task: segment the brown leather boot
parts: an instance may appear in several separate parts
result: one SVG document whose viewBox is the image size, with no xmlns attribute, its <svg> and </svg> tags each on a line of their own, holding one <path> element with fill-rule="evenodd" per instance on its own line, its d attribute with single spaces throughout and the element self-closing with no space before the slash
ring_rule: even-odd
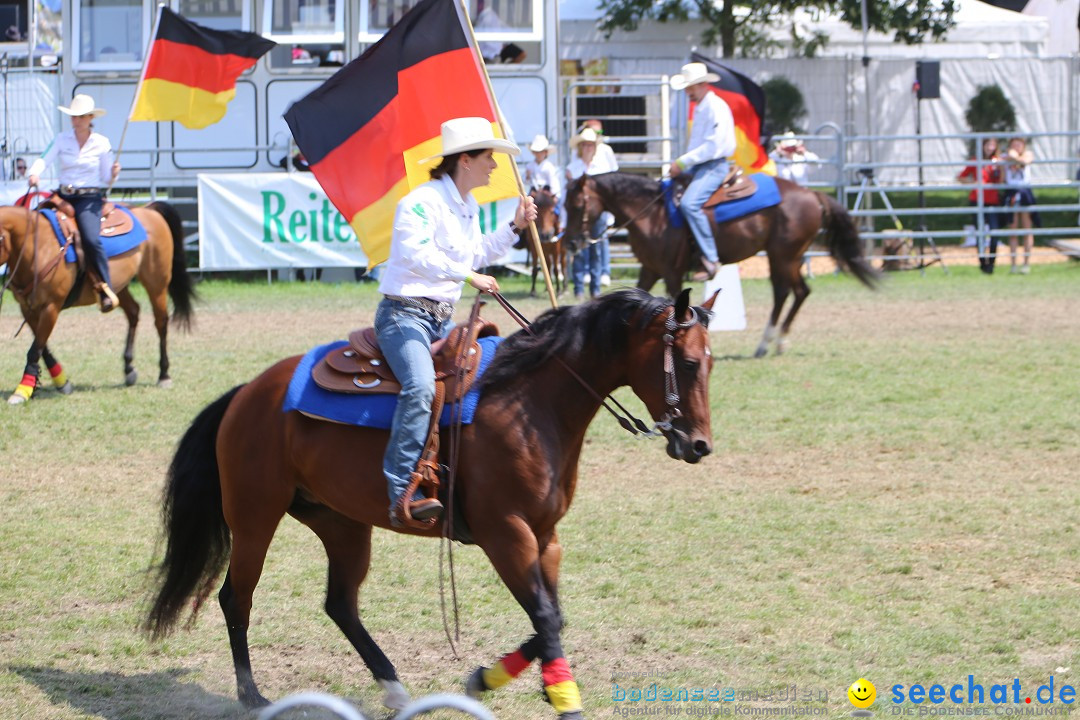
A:
<svg viewBox="0 0 1080 720">
<path fill-rule="evenodd" d="M 439 500 L 431 498 L 425 498 L 409 501 L 403 496 L 395 505 L 390 519 L 392 527 L 417 527 L 422 528 L 429 525 L 428 521 L 433 520 L 441 515 L 443 511 L 443 505 Z M 409 518 L 406 519 L 405 508 L 407 502 Z"/>
</svg>

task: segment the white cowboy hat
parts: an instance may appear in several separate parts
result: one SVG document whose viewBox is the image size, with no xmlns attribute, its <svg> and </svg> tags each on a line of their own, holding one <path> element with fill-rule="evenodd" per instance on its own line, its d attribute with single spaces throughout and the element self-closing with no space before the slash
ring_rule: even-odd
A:
<svg viewBox="0 0 1080 720">
<path fill-rule="evenodd" d="M 441 135 L 442 151 L 421 160 L 420 163 L 425 163 L 435 158 L 473 150 L 490 149 L 506 153 L 515 157 L 521 153 L 517 145 L 507 140 L 495 137 L 491 124 L 487 119 L 479 117 L 464 117 L 445 121 L 441 126 Z"/>
<path fill-rule="evenodd" d="M 71 116 L 77 116 L 91 115 L 94 117 L 101 117 L 107 113 L 105 109 L 95 107 L 95 102 L 93 98 L 86 94 L 76 94 L 70 104 L 70 107 L 58 106 L 59 111 Z"/>
<path fill-rule="evenodd" d="M 693 85 L 704 82 L 717 82 L 721 78 L 715 73 L 709 72 L 707 66 L 703 63 L 690 63 L 683 66 L 680 74 L 673 76 L 670 80 L 670 86 L 676 90 L 682 90 Z"/>
<path fill-rule="evenodd" d="M 570 146 L 575 148 L 582 142 L 598 142 L 598 135 L 591 127 L 586 127 L 582 130 L 570 140 Z"/>
<path fill-rule="evenodd" d="M 550 141 L 543 134 L 537 134 L 534 138 L 529 146 L 529 151 L 536 153 L 542 152 L 548 150 L 550 147 Z"/>
<path fill-rule="evenodd" d="M 799 140 L 795 138 L 794 132 L 788 131 L 782 135 L 780 140 L 778 141 L 777 146 L 782 149 L 796 148 L 801 144 Z"/>
</svg>

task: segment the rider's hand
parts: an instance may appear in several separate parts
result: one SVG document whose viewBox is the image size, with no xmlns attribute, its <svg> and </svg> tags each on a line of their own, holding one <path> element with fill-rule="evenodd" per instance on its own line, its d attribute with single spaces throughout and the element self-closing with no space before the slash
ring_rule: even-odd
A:
<svg viewBox="0 0 1080 720">
<path fill-rule="evenodd" d="M 492 293 L 499 292 L 499 286 L 497 280 L 492 276 L 474 273 L 470 276 L 469 283 L 473 288 L 482 291 Z"/>
<path fill-rule="evenodd" d="M 119 174 L 121 170 L 121 166 L 118 162 L 114 162 L 112 166 L 112 171 L 111 169 L 112 176 L 112 180 L 115 181 Z"/>
<path fill-rule="evenodd" d="M 537 211 L 534 200 L 531 196 L 526 195 L 521 198 L 515 213 L 514 226 L 520 230 L 524 230 L 530 223 L 534 222 L 537 216 Z"/>
<path fill-rule="evenodd" d="M 677 177 L 682 171 L 678 163 L 671 163 L 669 171 L 669 177 Z"/>
<path fill-rule="evenodd" d="M 29 175 L 28 178 L 28 184 L 31 186 L 37 186 L 39 183 L 39 177 L 36 175 Z"/>
</svg>

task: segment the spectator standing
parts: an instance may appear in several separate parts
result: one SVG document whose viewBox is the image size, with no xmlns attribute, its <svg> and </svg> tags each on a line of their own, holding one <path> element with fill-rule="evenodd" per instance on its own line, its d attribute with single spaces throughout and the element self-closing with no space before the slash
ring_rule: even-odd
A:
<svg viewBox="0 0 1080 720">
<path fill-rule="evenodd" d="M 778 177 L 783 178 L 801 184 L 805 183 L 808 165 L 819 160 L 817 155 L 807 150 L 802 141 L 796 139 L 793 132 L 787 131 L 770 154 L 776 165 Z"/>
<path fill-rule="evenodd" d="M 974 183 L 978 186 L 969 193 L 969 202 L 970 206 L 978 206 L 981 196 L 983 207 L 987 210 L 980 219 L 979 212 L 975 214 L 975 227 L 980 227 L 980 220 L 984 220 L 983 227 L 988 231 L 995 231 L 1001 229 L 1002 215 L 995 210 L 1000 204 L 1000 195 L 997 188 L 984 188 L 985 185 L 997 185 L 1002 183 L 1002 172 L 1001 163 L 998 153 L 998 141 L 994 138 L 985 138 L 982 144 L 982 153 L 981 176 L 978 172 L 978 166 L 974 162 L 965 168 L 956 178 L 963 183 Z M 981 241 L 978 246 L 978 254 L 980 269 L 987 274 L 993 274 L 998 241 L 997 235 L 989 235 L 989 252 L 984 252 L 984 246 Z"/>
<path fill-rule="evenodd" d="M 1009 228 L 1013 230 L 1028 230 L 1024 236 L 1024 253 L 1022 266 L 1017 264 L 1018 242 L 1018 234 L 1009 235 L 1011 262 L 1010 272 L 1025 274 L 1030 273 L 1030 260 L 1034 243 L 1034 236 L 1030 231 L 1034 225 L 1039 226 L 1038 214 L 1020 208 L 1035 206 L 1036 202 L 1032 191 L 1030 177 L 1030 165 L 1034 158 L 1031 150 L 1027 148 L 1024 138 L 1014 138 L 1009 141 L 1004 172 L 1006 188 L 1004 203 L 1010 210 L 1005 216 Z"/>
<path fill-rule="evenodd" d="M 588 119 L 583 124 L 582 129 L 591 128 L 596 134 L 598 139 L 594 171 L 588 174 L 599 174 L 607 172 L 615 172 L 619 170 L 619 166 L 613 150 L 607 142 L 602 130 L 602 122 L 598 119 Z M 610 285 L 611 266 L 610 261 L 610 245 L 608 237 L 605 235 L 598 241 L 600 254 L 601 272 L 600 285 L 605 286 Z M 614 225 L 615 220 L 613 215 L 606 211 L 602 215 L 606 229 Z"/>
</svg>

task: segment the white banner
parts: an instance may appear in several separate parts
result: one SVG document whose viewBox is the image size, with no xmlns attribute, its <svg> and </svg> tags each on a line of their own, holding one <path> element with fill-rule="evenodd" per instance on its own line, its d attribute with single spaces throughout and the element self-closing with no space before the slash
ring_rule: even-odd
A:
<svg viewBox="0 0 1080 720">
<path fill-rule="evenodd" d="M 198 197 L 200 268 L 206 270 L 226 270 L 274 268 L 365 267 L 367 259 L 351 227 L 326 197 L 312 175 L 305 173 L 283 173 L 245 174 L 199 174 L 198 179 Z"/>
<path fill-rule="evenodd" d="M 367 267 L 368 260 L 348 222 L 329 201 L 311 173 L 199 174 L 198 179 L 198 201 L 200 270 L 228 270 L 284 268 Z M 487 233 L 512 220 L 518 200 L 510 199 L 480 207 L 481 231 Z M 524 259 L 524 251 L 512 251 L 502 262 Z"/>
</svg>

